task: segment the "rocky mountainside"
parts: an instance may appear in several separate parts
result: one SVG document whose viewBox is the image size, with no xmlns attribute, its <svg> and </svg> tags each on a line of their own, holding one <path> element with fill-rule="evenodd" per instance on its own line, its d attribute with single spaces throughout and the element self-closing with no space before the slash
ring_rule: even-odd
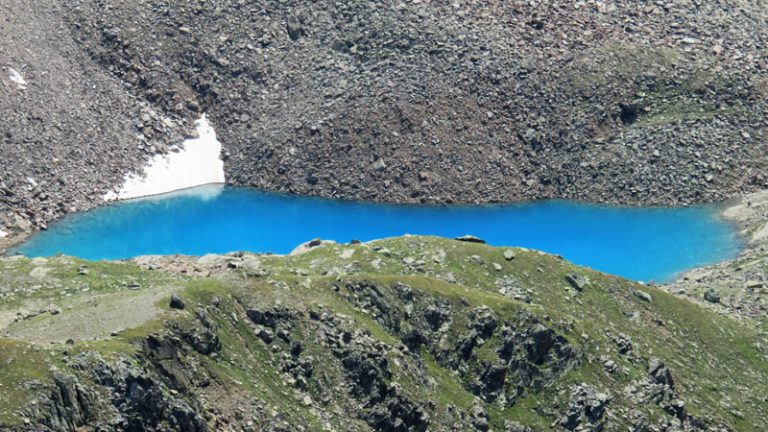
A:
<svg viewBox="0 0 768 432">
<path fill-rule="evenodd" d="M 336 245 L 314 242 L 290 256 L 235 254 L 201 257 L 146 257 L 123 263 L 93 263 L 66 257 L 46 259 L 0 258 L 0 429 L 18 431 L 232 431 L 745 431 L 768 430 L 768 356 L 766 320 L 728 318 L 653 288 L 574 266 L 558 257 L 531 251 L 425 237 L 404 237 L 363 244 Z"/>
<path fill-rule="evenodd" d="M 10 0 L 1 5 L 0 65 L 17 70 L 30 82 L 24 90 L 2 75 L 0 82 L 6 96 L 0 102 L 1 149 L 5 163 L 0 165 L 0 213 L 11 228 L 31 220 L 40 225 L 72 209 L 98 204 L 98 197 L 149 156 L 179 141 L 194 118 L 207 111 L 224 144 L 228 178 L 232 183 L 286 192 L 344 198 L 404 202 L 494 202 L 556 197 L 635 204 L 674 204 L 718 200 L 767 186 L 765 129 L 768 64 L 766 53 L 768 3 L 764 1 L 513 1 L 495 2 L 414 0 L 407 2 L 349 1 L 240 1 L 196 2 L 75 0 L 28 2 Z"/>
<path fill-rule="evenodd" d="M 41 227 L 65 213 L 86 209 L 101 201 L 101 197 L 107 189 L 119 185 L 125 173 L 136 170 L 143 165 L 147 157 L 161 150 L 159 142 L 177 142 L 181 140 L 183 128 L 126 90 L 122 82 L 89 57 L 75 41 L 64 19 L 67 12 L 58 1 L 31 2 L 24 0 L 4 0 L 0 5 L 0 231 L 25 232 L 33 225 Z M 144 123 L 159 137 L 158 146 L 138 135 L 138 123 Z"/>
<path fill-rule="evenodd" d="M 763 47 L 768 35 L 768 3 L 743 1 L 607 2 L 537 1 L 481 2 L 375 2 L 371 1 L 196 2 L 131 1 L 104 7 L 104 1 L 71 0 L 73 33 L 93 57 L 140 95 L 178 114 L 211 113 L 227 149 L 227 169 L 233 183 L 274 190 L 354 199 L 425 202 L 485 202 L 560 197 L 607 202 L 669 204 L 716 200 L 767 185 L 765 129 L 768 63 Z"/>
</svg>

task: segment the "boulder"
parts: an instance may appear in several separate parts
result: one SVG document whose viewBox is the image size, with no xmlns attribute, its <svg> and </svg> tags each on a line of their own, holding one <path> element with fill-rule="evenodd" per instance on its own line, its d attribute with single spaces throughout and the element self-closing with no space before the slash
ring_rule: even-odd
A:
<svg viewBox="0 0 768 432">
<path fill-rule="evenodd" d="M 185 309 L 185 303 L 178 295 L 174 294 L 171 297 L 170 303 L 170 307 L 173 309 L 177 309 L 181 310 Z"/>
<path fill-rule="evenodd" d="M 721 300 L 721 296 L 718 292 L 713 289 L 709 289 L 709 290 L 705 292 L 704 297 L 705 300 L 711 303 L 719 303 Z"/>
<path fill-rule="evenodd" d="M 455 238 L 455 240 L 464 242 L 475 243 L 484 244 L 487 242 L 486 241 L 472 235 L 466 235 L 459 237 Z"/>
<path fill-rule="evenodd" d="M 286 21 L 286 30 L 291 40 L 295 41 L 301 38 L 304 34 L 304 29 L 301 20 L 294 15 L 289 15 Z"/>
<path fill-rule="evenodd" d="M 308 252 L 314 248 L 327 245 L 332 245 L 337 243 L 335 241 L 323 240 L 316 238 L 301 244 L 291 251 L 289 255 L 294 256 L 303 254 Z"/>
<path fill-rule="evenodd" d="M 578 291 L 583 291 L 588 284 L 588 280 L 583 276 L 575 273 L 571 273 L 566 276 L 566 280 L 572 287 Z"/>
<path fill-rule="evenodd" d="M 567 411 L 559 421 L 559 425 L 567 430 L 571 431 L 582 430 L 599 431 L 604 430 L 606 413 L 607 407 L 611 399 L 610 395 L 606 393 L 600 392 L 592 386 L 582 383 L 573 387 L 569 406 Z"/>
<path fill-rule="evenodd" d="M 663 361 L 657 358 L 653 358 L 649 364 L 648 373 L 652 381 L 657 384 L 668 385 L 669 387 L 674 389 L 674 381 L 671 373 Z"/>
<path fill-rule="evenodd" d="M 648 302 L 652 302 L 652 298 L 651 295 L 643 291 L 635 290 L 633 293 L 637 298 L 643 301 Z"/>
</svg>

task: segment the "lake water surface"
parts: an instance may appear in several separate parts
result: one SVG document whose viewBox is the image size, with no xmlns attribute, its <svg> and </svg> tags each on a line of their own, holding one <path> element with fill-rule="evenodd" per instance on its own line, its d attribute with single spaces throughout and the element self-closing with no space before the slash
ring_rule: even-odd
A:
<svg viewBox="0 0 768 432">
<path fill-rule="evenodd" d="M 205 186 L 173 194 L 124 202 L 69 216 L 46 231 L 39 233 L 14 251 L 32 257 L 65 254 L 94 260 L 126 258 L 149 254 L 184 254 L 197 255 L 238 251 L 287 253 L 300 243 L 316 237 L 344 242 L 356 239 L 363 241 L 406 234 L 436 235 L 450 237 L 473 234 L 493 245 L 522 246 L 562 255 L 575 263 L 638 280 L 668 281 L 681 271 L 735 257 L 739 253 L 740 241 L 734 227 L 720 219 L 714 206 L 679 208 L 632 208 L 592 205 L 563 201 L 547 201 L 523 204 L 476 206 L 426 206 L 392 205 L 337 201 L 266 193 L 248 189 Z"/>
</svg>

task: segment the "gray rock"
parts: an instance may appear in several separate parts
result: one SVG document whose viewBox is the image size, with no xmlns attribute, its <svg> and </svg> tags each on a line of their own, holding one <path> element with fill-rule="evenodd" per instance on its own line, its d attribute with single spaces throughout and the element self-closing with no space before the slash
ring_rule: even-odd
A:
<svg viewBox="0 0 768 432">
<path fill-rule="evenodd" d="M 460 237 L 455 238 L 455 240 L 464 242 L 475 243 L 483 244 L 487 242 L 475 236 L 471 235 L 465 235 Z"/>
<path fill-rule="evenodd" d="M 606 411 L 611 398 L 608 393 L 599 392 L 597 389 L 590 385 L 583 383 L 576 386 L 572 389 L 569 406 L 566 412 L 558 422 L 560 426 L 570 431 L 582 430 L 587 431 L 600 431 L 605 429 Z"/>
<path fill-rule="evenodd" d="M 671 373 L 662 360 L 658 358 L 653 358 L 649 363 L 648 373 L 653 382 L 657 384 L 661 384 L 671 386 L 669 387 L 674 388 L 674 381 L 672 377 Z"/>
<path fill-rule="evenodd" d="M 327 240 L 322 240 L 318 238 L 315 238 L 298 246 L 290 252 L 291 257 L 292 256 L 300 255 L 306 253 L 315 248 L 322 246 L 331 245 L 336 244 L 335 241 Z"/>
<path fill-rule="evenodd" d="M 566 276 L 566 280 L 572 287 L 578 291 L 583 291 L 589 282 L 584 276 L 575 273 L 571 273 Z"/>
<path fill-rule="evenodd" d="M 518 422 L 506 420 L 504 426 L 504 432 L 533 432 L 532 429 Z"/>
<path fill-rule="evenodd" d="M 607 372 L 612 374 L 616 372 L 618 369 L 617 365 L 613 360 L 607 359 L 603 361 L 603 366 L 606 371 Z"/>
<path fill-rule="evenodd" d="M 303 25 L 299 18 L 292 14 L 287 17 L 286 22 L 286 30 L 291 40 L 295 41 L 299 39 L 303 36 L 304 32 Z"/>
<path fill-rule="evenodd" d="M 185 302 L 178 295 L 174 294 L 171 296 L 170 303 L 170 307 L 173 309 L 177 309 L 181 310 L 185 309 Z"/>
<path fill-rule="evenodd" d="M 652 296 L 649 294 L 643 291 L 638 290 L 634 290 L 633 293 L 637 298 L 643 301 L 648 302 L 652 302 Z"/>
<path fill-rule="evenodd" d="M 721 296 L 718 292 L 713 289 L 709 289 L 709 290 L 705 292 L 704 297 L 705 300 L 711 303 L 719 303 L 721 300 Z"/>
</svg>

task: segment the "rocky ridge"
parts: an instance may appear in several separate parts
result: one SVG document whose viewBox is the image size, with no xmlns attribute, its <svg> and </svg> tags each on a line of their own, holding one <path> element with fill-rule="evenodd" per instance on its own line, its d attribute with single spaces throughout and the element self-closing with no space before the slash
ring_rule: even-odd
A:
<svg viewBox="0 0 768 432">
<path fill-rule="evenodd" d="M 765 323 L 723 317 L 657 289 L 573 266 L 557 257 L 526 250 L 493 248 L 482 244 L 423 237 L 405 237 L 364 244 L 317 244 L 289 257 L 236 253 L 201 257 L 144 257 L 129 263 L 90 263 L 66 257 L 48 259 L 0 258 L 0 343 L 5 361 L 0 368 L 0 429 L 31 431 L 105 430 L 429 431 L 760 431 L 767 427 L 765 389 L 767 385 Z M 141 323 L 127 323 L 128 308 L 107 308 L 111 304 L 132 304 L 166 287 L 176 287 L 160 301 L 158 311 Z M 85 325 L 69 326 L 84 309 L 92 320 L 107 312 L 111 322 L 125 326 L 107 335 L 95 335 Z M 71 329 L 69 334 L 47 342 L 31 342 L 20 335 L 51 326 Z M 48 304 L 39 314 L 20 312 L 39 308 Z M 513 283 L 525 299 L 509 291 Z"/>
</svg>

